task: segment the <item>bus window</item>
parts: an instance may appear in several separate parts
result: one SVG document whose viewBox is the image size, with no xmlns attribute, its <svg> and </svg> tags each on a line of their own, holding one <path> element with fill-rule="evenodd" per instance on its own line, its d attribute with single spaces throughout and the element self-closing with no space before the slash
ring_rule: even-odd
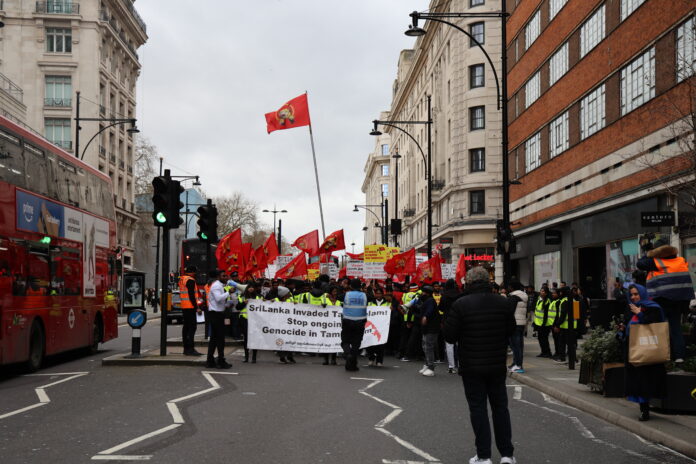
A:
<svg viewBox="0 0 696 464">
<path fill-rule="evenodd" d="M 50 254 L 51 281 L 50 286 L 50 293 L 61 295 L 81 295 L 81 271 L 80 250 L 76 248 L 62 247 L 51 247 Z"/>
<path fill-rule="evenodd" d="M 13 255 L 10 248 L 10 242 L 6 239 L 0 237 L 0 297 L 3 295 L 8 295 L 13 293 L 13 273 L 12 271 Z"/>
<path fill-rule="evenodd" d="M 48 294 L 50 282 L 49 256 L 47 247 L 38 245 L 28 244 L 27 262 L 25 280 L 26 278 L 26 296 L 36 296 Z"/>
<path fill-rule="evenodd" d="M 29 144 L 25 144 L 25 158 L 27 166 L 26 175 L 26 188 L 32 191 L 46 196 L 50 196 L 49 187 L 51 183 L 48 176 L 47 162 L 43 152 Z"/>
<path fill-rule="evenodd" d="M 0 143 L 0 181 L 4 181 L 21 187 L 25 187 L 25 166 L 23 153 L 20 147 L 2 140 Z"/>
</svg>

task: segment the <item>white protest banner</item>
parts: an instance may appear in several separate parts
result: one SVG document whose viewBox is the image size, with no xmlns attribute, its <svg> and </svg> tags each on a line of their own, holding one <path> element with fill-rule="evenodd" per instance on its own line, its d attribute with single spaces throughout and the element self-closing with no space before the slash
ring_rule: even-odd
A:
<svg viewBox="0 0 696 464">
<path fill-rule="evenodd" d="M 334 306 L 325 308 L 315 305 L 299 304 L 280 302 L 251 300 L 247 303 L 248 323 L 249 349 L 327 353 L 341 352 L 341 318 L 342 308 Z"/>
<path fill-rule="evenodd" d="M 391 308 L 388 306 L 368 306 L 367 310 L 368 314 L 368 319 L 365 325 L 365 330 L 360 348 L 362 349 L 372 346 L 386 344 L 389 334 L 391 312 Z"/>
<path fill-rule="evenodd" d="M 455 264 L 441 263 L 441 268 L 442 280 L 446 281 L 446 280 L 455 278 L 455 270 L 456 266 Z"/>
<path fill-rule="evenodd" d="M 320 268 L 319 270 L 320 274 L 324 274 L 328 275 L 331 279 L 337 279 L 338 277 L 338 268 L 335 263 L 331 262 L 333 263 L 322 263 L 320 264 Z"/>
<path fill-rule="evenodd" d="M 349 260 L 347 264 L 346 274 L 348 277 L 359 278 L 363 278 L 363 261 Z"/>
</svg>

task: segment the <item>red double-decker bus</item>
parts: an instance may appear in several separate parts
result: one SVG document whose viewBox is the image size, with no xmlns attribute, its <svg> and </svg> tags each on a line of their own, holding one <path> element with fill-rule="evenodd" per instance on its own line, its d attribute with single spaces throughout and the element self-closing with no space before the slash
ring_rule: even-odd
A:
<svg viewBox="0 0 696 464">
<path fill-rule="evenodd" d="M 24 362 L 31 371 L 41 367 L 44 356 L 84 347 L 95 351 L 99 343 L 117 337 L 117 319 L 116 228 L 111 179 L 52 144 L 0 116 L 0 365 Z"/>
</svg>

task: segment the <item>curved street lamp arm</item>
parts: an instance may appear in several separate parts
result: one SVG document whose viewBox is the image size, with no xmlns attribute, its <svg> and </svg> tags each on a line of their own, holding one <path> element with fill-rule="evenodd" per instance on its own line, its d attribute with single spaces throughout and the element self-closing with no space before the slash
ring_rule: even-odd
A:
<svg viewBox="0 0 696 464">
<path fill-rule="evenodd" d="M 419 15 L 419 17 L 428 19 L 435 22 L 439 22 L 453 27 L 463 33 L 471 39 L 484 54 L 490 65 L 493 72 L 496 84 L 497 94 L 497 109 L 500 110 L 501 109 L 502 99 L 500 85 L 496 69 L 489 55 L 486 51 L 482 44 L 472 35 L 457 25 L 451 22 L 428 15 L 429 16 L 423 16 Z M 495 16 L 498 17 L 499 15 Z"/>
<path fill-rule="evenodd" d="M 408 136 L 414 143 L 418 148 L 422 156 L 424 164 L 426 164 L 427 166 L 426 156 L 423 151 L 420 145 L 416 140 L 410 133 L 403 129 L 393 124 L 387 123 L 386 122 L 374 121 L 375 123 L 380 124 L 386 126 L 392 127 L 402 132 Z M 427 173 L 425 179 L 427 180 Z"/>
<path fill-rule="evenodd" d="M 382 226 L 381 223 L 381 218 L 375 212 L 368 208 L 364 206 L 360 205 L 355 205 L 356 208 L 361 208 L 366 210 L 373 214 L 377 218 L 378 222 L 380 224 L 380 228 Z"/>
<path fill-rule="evenodd" d="M 125 120 L 127 121 L 118 121 L 108 125 L 99 130 L 98 132 L 93 135 L 85 146 L 83 150 L 82 154 L 80 157 L 81 161 L 83 159 L 87 149 L 90 144 L 100 133 L 109 128 L 117 125 L 122 124 L 129 122 L 129 120 Z"/>
</svg>

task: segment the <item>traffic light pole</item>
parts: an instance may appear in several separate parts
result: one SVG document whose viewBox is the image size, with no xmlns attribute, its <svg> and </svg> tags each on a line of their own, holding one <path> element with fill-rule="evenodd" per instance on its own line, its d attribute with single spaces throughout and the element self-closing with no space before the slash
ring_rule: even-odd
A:
<svg viewBox="0 0 696 464">
<path fill-rule="evenodd" d="M 170 230 L 168 226 L 163 227 L 162 254 L 162 278 L 161 282 L 162 288 L 161 311 L 161 317 L 160 324 L 161 328 L 160 335 L 160 356 L 166 356 L 167 352 L 166 346 L 167 340 L 167 325 L 168 321 L 167 317 L 167 313 L 170 309 L 168 304 L 170 261 Z"/>
</svg>

